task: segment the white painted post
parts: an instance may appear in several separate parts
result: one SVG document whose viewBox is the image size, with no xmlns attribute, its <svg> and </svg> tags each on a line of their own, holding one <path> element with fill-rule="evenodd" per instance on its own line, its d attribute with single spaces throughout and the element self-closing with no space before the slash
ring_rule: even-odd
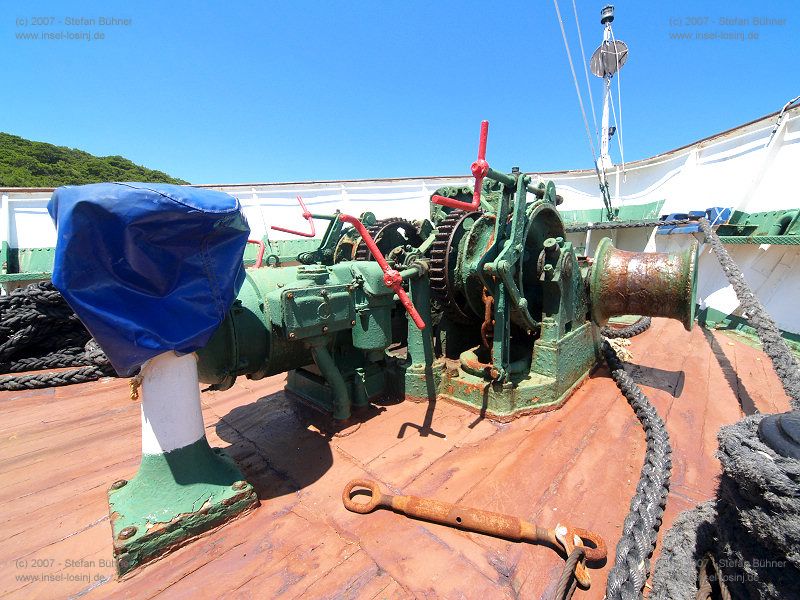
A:
<svg viewBox="0 0 800 600">
<path fill-rule="evenodd" d="M 142 440 L 142 453 L 146 455 L 158 455 L 191 445 L 205 436 L 204 425 L 201 408 L 199 382 L 197 370 L 197 356 L 193 353 L 181 357 L 170 351 L 159 355 L 147 361 L 141 368 L 142 379 L 141 390 Z"/>
</svg>

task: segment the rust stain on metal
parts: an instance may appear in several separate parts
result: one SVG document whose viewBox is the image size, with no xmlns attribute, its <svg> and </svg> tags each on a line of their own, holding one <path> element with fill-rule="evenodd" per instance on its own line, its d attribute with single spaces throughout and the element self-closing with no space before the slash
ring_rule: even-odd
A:
<svg viewBox="0 0 800 600">
<path fill-rule="evenodd" d="M 599 322 L 604 323 L 610 317 L 624 315 L 637 315 L 674 318 L 685 322 L 693 303 L 693 285 L 695 262 L 693 252 L 679 254 L 632 252 L 617 249 L 609 245 L 594 268 L 600 269 L 598 277 L 593 279 L 598 288 L 592 291 L 593 314 Z"/>
<path fill-rule="evenodd" d="M 118 539 L 124 540 L 128 539 L 132 537 L 136 534 L 137 530 L 136 526 L 129 526 L 122 529 L 118 535 Z"/>
<path fill-rule="evenodd" d="M 495 321 L 492 317 L 494 298 L 488 292 L 487 288 L 485 286 L 482 291 L 482 297 L 484 305 L 484 320 L 481 329 L 481 336 L 484 347 L 489 348 L 493 335 Z"/>
</svg>

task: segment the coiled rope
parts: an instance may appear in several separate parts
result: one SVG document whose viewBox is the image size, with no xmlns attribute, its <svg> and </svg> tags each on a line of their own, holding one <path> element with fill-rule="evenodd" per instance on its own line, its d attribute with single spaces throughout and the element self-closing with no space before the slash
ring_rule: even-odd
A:
<svg viewBox="0 0 800 600">
<path fill-rule="evenodd" d="M 723 465 L 716 500 L 702 504 L 679 515 L 664 539 L 663 550 L 656 567 L 651 598 L 658 600 L 675 600 L 693 597 L 704 600 L 716 593 L 719 597 L 772 599 L 800 597 L 800 461 L 779 455 L 758 437 L 758 425 L 765 416 L 756 414 L 721 429 L 718 435 L 719 449 L 717 455 Z M 786 345 L 777 327 L 746 282 L 741 271 L 726 250 L 706 219 L 700 219 L 700 227 L 734 290 L 748 320 L 755 329 L 794 409 L 800 405 L 800 367 Z"/>
<path fill-rule="evenodd" d="M 97 380 L 101 377 L 116 375 L 108 359 L 50 281 L 31 284 L 0 298 L 0 373 L 25 373 L 21 375 L 0 375 L 0 390 L 14 391 L 67 385 Z M 76 367 L 70 370 L 35 373 L 27 372 Z"/>
<path fill-rule="evenodd" d="M 764 599 L 800 598 L 800 461 L 777 454 L 758 437 L 758 425 L 765 415 L 756 414 L 721 429 L 718 435 L 719 449 L 717 455 L 723 468 L 716 499 L 680 514 L 665 536 L 661 555 L 656 565 L 651 598 L 655 600 L 682 600 L 686 598 L 707 598 L 706 575 L 697 567 L 708 567 L 704 562 L 708 555 L 713 559 L 713 578 L 721 597 Z"/>
</svg>

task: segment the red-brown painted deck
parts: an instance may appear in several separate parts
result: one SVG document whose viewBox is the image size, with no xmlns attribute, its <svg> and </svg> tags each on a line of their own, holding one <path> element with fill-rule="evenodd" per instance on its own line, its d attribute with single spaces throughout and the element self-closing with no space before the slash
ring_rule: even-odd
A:
<svg viewBox="0 0 800 600">
<path fill-rule="evenodd" d="M 548 547 L 511 543 L 416 521 L 383 510 L 364 516 L 346 512 L 339 497 L 346 482 L 359 475 L 379 480 L 390 490 L 514 514 L 551 527 L 561 520 L 602 533 L 610 549 L 608 566 L 592 571 L 593 587 L 575 598 L 601 598 L 622 523 L 643 462 L 644 440 L 640 425 L 604 369 L 598 370 L 560 410 L 498 426 L 452 405 L 437 403 L 432 409 L 432 430 L 447 437 L 419 432 L 429 406 L 407 402 L 386 406 L 349 436 L 326 439 L 299 413 L 282 391 L 283 376 L 257 382 L 242 380 L 228 392 L 202 394 L 209 442 L 230 450 L 260 494 L 261 506 L 253 512 L 193 542 L 122 581 L 114 580 L 105 488 L 114 480 L 134 475 L 140 448 L 139 405 L 129 399 L 127 380 L 108 380 L 71 387 L 22 393 L 0 392 L 0 495 L 0 595 L 21 598 L 98 597 L 232 598 L 550 598 L 564 559 Z M 633 340 L 633 372 L 666 421 L 672 439 L 674 468 L 664 527 L 669 527 L 677 513 L 713 496 L 719 465 L 714 457 L 717 430 L 755 408 L 765 413 L 786 410 L 789 404 L 764 354 L 720 334 L 696 329 L 688 335 L 677 322 L 655 320 L 652 329 Z M 24 580 L 39 575 L 52 581 Z"/>
</svg>

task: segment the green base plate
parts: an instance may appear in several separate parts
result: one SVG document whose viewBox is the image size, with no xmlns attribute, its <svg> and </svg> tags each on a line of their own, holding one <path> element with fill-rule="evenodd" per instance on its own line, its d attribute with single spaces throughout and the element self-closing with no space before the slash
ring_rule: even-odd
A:
<svg viewBox="0 0 800 600">
<path fill-rule="evenodd" d="M 204 437 L 191 445 L 160 455 L 144 455 L 139 469 L 133 480 L 116 482 L 108 491 L 109 510 L 114 542 L 114 555 L 118 577 L 122 576 L 139 566 L 184 544 L 195 537 L 258 505 L 258 497 L 252 486 L 245 481 L 234 461 L 218 448 L 212 449 Z"/>
</svg>

